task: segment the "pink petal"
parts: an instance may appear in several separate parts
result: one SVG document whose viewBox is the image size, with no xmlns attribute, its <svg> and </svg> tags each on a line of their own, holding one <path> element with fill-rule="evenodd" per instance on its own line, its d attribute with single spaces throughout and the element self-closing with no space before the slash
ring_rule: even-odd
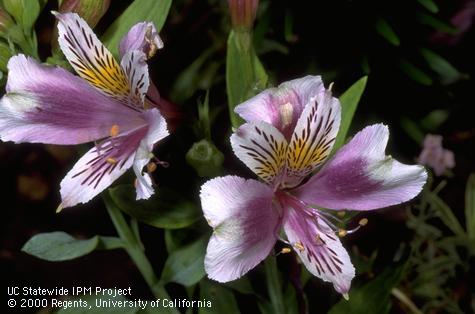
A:
<svg viewBox="0 0 475 314">
<path fill-rule="evenodd" d="M 80 144 L 109 136 L 112 125 L 118 125 L 121 131 L 131 130 L 146 123 L 136 111 L 120 105 L 112 99 L 103 95 L 93 88 L 83 80 L 60 68 L 38 64 L 34 59 L 22 55 L 18 55 L 11 58 L 8 64 L 9 74 L 6 88 L 7 94 L 0 100 L 0 136 L 3 141 L 61 144 Z"/>
<path fill-rule="evenodd" d="M 367 127 L 358 133 L 351 141 L 340 149 L 332 159 L 315 175 L 305 184 L 294 191 L 296 196 L 307 203 L 330 209 L 341 209 L 370 210 L 398 204 L 409 200 L 418 195 L 427 179 L 427 173 L 422 166 L 415 165 L 411 166 L 402 164 L 390 157 L 385 155 L 385 149 L 388 141 L 389 133 L 388 128 L 380 123 Z"/>
<path fill-rule="evenodd" d="M 301 78 L 282 83 L 276 88 L 271 88 L 264 91 L 236 107 L 235 112 L 248 122 L 263 121 L 273 125 L 289 140 L 299 117 L 307 104 L 311 98 L 319 94 L 325 90 L 320 76 L 307 76 Z"/>
<path fill-rule="evenodd" d="M 209 242 L 205 259 L 205 270 L 210 278 L 220 282 L 232 281 L 242 276 L 268 256 L 275 243 L 279 225 L 278 213 L 272 207 L 272 190 L 264 184 L 254 180 L 247 180 L 234 176 L 227 176 L 213 179 L 208 181 L 202 186 L 200 196 L 204 214 L 209 224 L 215 230 Z"/>
<path fill-rule="evenodd" d="M 123 56 L 129 51 L 133 50 L 137 50 L 142 51 L 149 59 L 155 53 L 157 49 L 163 48 L 163 43 L 153 23 L 149 22 L 140 22 L 131 27 L 129 31 L 122 39 L 119 46 L 120 55 Z"/>
<path fill-rule="evenodd" d="M 121 65 L 127 77 L 130 90 L 128 103 L 132 104 L 136 104 L 138 107 L 143 108 L 144 98 L 147 93 L 149 86 L 149 78 L 148 67 L 144 53 L 140 51 L 128 51 L 124 56 L 121 61 Z"/>
<path fill-rule="evenodd" d="M 133 131 L 110 138 L 91 149 L 80 159 L 68 173 L 61 183 L 60 193 L 62 198 L 61 206 L 64 208 L 87 202 L 106 188 L 132 166 L 136 151 L 141 141 L 147 133 L 147 127 L 144 126 Z"/>
<path fill-rule="evenodd" d="M 313 97 L 312 97 L 299 118 L 287 150 L 287 177 L 286 175 L 284 186 L 289 187 L 293 187 L 300 183 L 307 175 L 323 164 L 329 155 L 333 147 L 334 142 L 339 129 L 341 116 L 341 108 L 338 99 L 332 97 L 330 91 L 324 91 Z"/>
<path fill-rule="evenodd" d="M 165 119 L 160 113 L 158 109 L 154 108 L 144 112 L 144 117 L 148 124 L 148 130 L 146 136 L 141 141 L 135 156 L 133 168 L 138 180 L 136 188 L 137 196 L 137 200 L 142 199 L 148 199 L 154 192 L 150 175 L 147 173 L 143 173 L 143 169 L 149 162 L 151 158 L 154 145 L 168 135 L 167 125 Z"/>
<path fill-rule="evenodd" d="M 243 124 L 231 137 L 231 144 L 235 155 L 255 173 L 268 184 L 278 186 L 285 171 L 285 162 L 287 142 L 283 135 L 272 125 L 261 121 Z"/>
<path fill-rule="evenodd" d="M 287 208 L 284 225 L 284 229 L 288 239 L 292 245 L 309 272 L 327 282 L 332 282 L 336 291 L 342 294 L 346 294 L 349 291 L 352 279 L 355 275 L 355 270 L 346 251 L 332 229 L 322 220 L 318 218 L 312 218 L 298 208 Z"/>
<path fill-rule="evenodd" d="M 58 20 L 58 32 L 59 36 L 58 40 L 62 51 L 77 74 L 86 80 L 99 91 L 115 99 L 126 106 L 143 108 L 143 103 L 137 100 L 135 90 L 130 88 L 131 84 L 124 68 L 120 66 L 111 53 L 100 41 L 84 20 L 75 13 L 66 13 L 62 14 L 54 13 Z"/>
</svg>

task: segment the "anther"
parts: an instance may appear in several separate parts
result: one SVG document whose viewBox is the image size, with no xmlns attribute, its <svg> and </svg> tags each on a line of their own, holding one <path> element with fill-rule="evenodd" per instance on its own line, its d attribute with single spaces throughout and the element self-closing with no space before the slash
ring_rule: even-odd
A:
<svg viewBox="0 0 475 314">
<path fill-rule="evenodd" d="M 368 219 L 366 218 L 362 218 L 359 222 L 360 227 L 361 226 L 363 226 L 367 225 L 368 221 Z"/>
<path fill-rule="evenodd" d="M 339 237 L 343 237 L 347 235 L 348 231 L 347 233 L 347 230 L 341 229 L 339 229 L 338 234 Z"/>
<path fill-rule="evenodd" d="M 157 168 L 157 164 L 153 162 L 149 162 L 147 165 L 147 172 L 149 173 L 153 173 Z"/>
<path fill-rule="evenodd" d="M 116 137 L 119 133 L 120 129 L 118 125 L 117 124 L 113 124 L 111 128 L 110 129 L 110 136 L 112 137 Z"/>
<path fill-rule="evenodd" d="M 344 217 L 346 213 L 345 211 L 338 211 L 337 214 L 340 218 Z"/>
<path fill-rule="evenodd" d="M 301 252 L 305 250 L 305 249 L 302 243 L 301 242 L 297 242 L 294 244 L 295 248 L 296 248 Z"/>
<path fill-rule="evenodd" d="M 106 162 L 113 165 L 117 163 L 117 160 L 111 157 L 110 157 L 106 159 Z"/>
<path fill-rule="evenodd" d="M 315 243 L 318 245 L 323 245 L 323 242 L 319 234 L 317 234 L 315 238 Z"/>
</svg>

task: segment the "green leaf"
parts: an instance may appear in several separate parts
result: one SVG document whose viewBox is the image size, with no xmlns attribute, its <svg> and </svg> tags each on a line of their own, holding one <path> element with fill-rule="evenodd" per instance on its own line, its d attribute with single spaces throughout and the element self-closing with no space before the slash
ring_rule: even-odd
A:
<svg viewBox="0 0 475 314">
<path fill-rule="evenodd" d="M 343 299 L 333 306 L 329 312 L 329 314 L 346 314 L 350 313 L 355 314 L 375 314 L 386 313 L 390 299 L 391 290 L 398 284 L 403 272 L 406 263 L 401 263 L 393 267 L 386 268 L 379 276 L 365 284 L 363 286 L 352 288 L 349 293 L 349 300 L 347 301 Z"/>
<path fill-rule="evenodd" d="M 438 212 L 439 217 L 452 232 L 457 235 L 462 237 L 466 236 L 465 232 L 460 223 L 456 217 L 453 213 L 452 209 L 437 195 L 428 191 L 427 196 L 430 203 Z"/>
<path fill-rule="evenodd" d="M 229 288 L 239 292 L 243 294 L 253 294 L 255 293 L 250 281 L 249 281 L 248 277 L 244 276 L 239 279 L 229 282 L 222 284 L 225 286 Z"/>
<path fill-rule="evenodd" d="M 23 17 L 22 22 L 25 34 L 30 34 L 31 30 L 32 30 L 40 12 L 40 5 L 39 1 L 35 0 L 34 1 L 28 0 L 22 0 L 24 10 L 23 11 Z"/>
<path fill-rule="evenodd" d="M 367 76 L 360 79 L 356 82 L 348 89 L 342 94 L 340 98 L 341 108 L 341 117 L 340 128 L 336 138 L 333 150 L 335 150 L 342 146 L 344 143 L 352 121 L 355 112 L 361 97 L 365 89 L 367 82 Z"/>
<path fill-rule="evenodd" d="M 439 9 L 437 5 L 431 0 L 417 0 L 419 3 L 432 13 L 438 13 Z"/>
<path fill-rule="evenodd" d="M 197 221 L 201 217 L 201 213 L 194 203 L 183 199 L 176 193 L 164 187 L 159 188 L 157 193 L 148 200 L 136 201 L 136 192 L 132 185 L 120 185 L 109 189 L 110 195 L 116 206 L 129 215 L 142 222 L 158 228 L 164 228 L 175 229 L 187 227 Z"/>
<path fill-rule="evenodd" d="M 148 21 L 153 22 L 159 33 L 164 24 L 171 5 L 171 0 L 157 0 L 153 1 L 147 0 L 135 0 L 109 27 L 102 38 L 103 42 L 112 53 L 117 56 L 118 54 L 118 46 L 120 41 L 133 25 L 142 21 Z"/>
<path fill-rule="evenodd" d="M 419 50 L 431 69 L 439 75 L 441 79 L 441 83 L 444 85 L 448 85 L 456 82 L 466 77 L 467 76 L 461 73 L 451 64 L 443 57 L 428 49 L 423 48 Z"/>
<path fill-rule="evenodd" d="M 433 132 L 435 131 L 448 119 L 449 115 L 449 111 L 447 110 L 433 110 L 420 121 L 420 124 L 426 129 Z"/>
<path fill-rule="evenodd" d="M 391 44 L 395 46 L 399 46 L 400 44 L 400 40 L 396 33 L 390 25 L 386 20 L 382 18 L 378 18 L 375 25 L 376 29 L 377 32 Z"/>
<path fill-rule="evenodd" d="M 236 314 L 240 313 L 235 297 L 232 291 L 228 290 L 224 286 L 216 284 L 208 280 L 202 280 L 199 285 L 200 289 L 200 299 L 212 300 L 212 307 L 207 307 L 199 308 L 198 313 L 201 314 L 220 314 L 224 313 L 229 314 Z"/>
<path fill-rule="evenodd" d="M 434 17 L 431 15 L 423 13 L 420 13 L 417 17 L 419 22 L 422 24 L 430 27 L 441 32 L 453 35 L 457 34 L 459 30 L 454 26 L 438 19 Z"/>
<path fill-rule="evenodd" d="M 252 43 L 252 34 L 242 31 L 231 31 L 228 38 L 227 44 L 226 67 L 226 81 L 229 111 L 231 120 L 233 127 L 238 127 L 243 120 L 234 112 L 234 108 L 240 103 L 253 96 L 261 90 L 266 87 L 268 78 L 266 73 L 254 50 Z"/>
<path fill-rule="evenodd" d="M 201 237 L 196 241 L 186 246 L 174 251 L 169 255 L 162 271 L 161 280 L 162 284 L 173 282 L 186 286 L 192 286 L 201 280 L 205 275 L 204 264 L 204 260 L 208 238 L 209 237 Z"/>
<path fill-rule="evenodd" d="M 22 249 L 22 251 L 41 259 L 49 261 L 64 261 L 74 259 L 86 255 L 95 250 L 99 243 L 99 237 L 95 236 L 89 239 L 76 239 L 67 233 L 66 232 L 55 232 L 38 234 L 29 239 Z"/>
<path fill-rule="evenodd" d="M 422 85 L 429 86 L 433 84 L 433 81 L 431 77 L 412 63 L 406 60 L 400 60 L 399 65 L 400 69 L 407 75 L 416 82 Z"/>
<path fill-rule="evenodd" d="M 475 173 L 472 173 L 467 180 L 467 184 L 465 194 L 465 211 L 466 227 L 468 235 L 470 239 L 475 240 Z"/>
<path fill-rule="evenodd" d="M 425 135 L 425 134 L 421 129 L 417 123 L 416 123 L 412 120 L 406 117 L 403 117 L 400 122 L 401 126 L 404 130 L 413 140 L 419 144 L 421 144 L 424 139 Z"/>
</svg>

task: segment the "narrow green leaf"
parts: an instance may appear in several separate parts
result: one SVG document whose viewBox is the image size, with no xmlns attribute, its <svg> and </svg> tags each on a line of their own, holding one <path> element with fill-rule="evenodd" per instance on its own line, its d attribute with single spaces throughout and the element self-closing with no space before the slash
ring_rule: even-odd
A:
<svg viewBox="0 0 475 314">
<path fill-rule="evenodd" d="M 231 31 L 228 38 L 227 44 L 226 67 L 226 81 L 229 111 L 230 116 L 233 127 L 237 127 L 241 124 L 242 120 L 238 115 L 234 113 L 234 108 L 240 103 L 253 96 L 261 90 L 267 85 L 267 75 L 261 63 L 258 58 L 252 45 L 252 37 L 250 33 L 246 32 L 239 32 Z"/>
<path fill-rule="evenodd" d="M 475 240 L 475 173 L 472 173 L 467 180 L 467 184 L 465 194 L 465 211 L 466 227 L 468 235 L 470 239 Z"/>
<path fill-rule="evenodd" d="M 143 21 L 148 21 L 153 22 L 158 31 L 160 31 L 164 24 L 171 5 L 171 0 L 157 0 L 153 1 L 147 0 L 135 0 L 109 27 L 102 38 L 102 40 L 110 51 L 116 56 L 118 53 L 118 45 L 123 36 L 127 33 L 132 26 L 137 23 Z"/>
<path fill-rule="evenodd" d="M 419 125 L 412 120 L 406 117 L 403 117 L 400 122 L 401 126 L 404 130 L 413 140 L 419 144 L 422 144 L 422 142 L 425 136 L 425 133 L 420 129 Z"/>
<path fill-rule="evenodd" d="M 378 18 L 375 25 L 376 29 L 377 32 L 391 44 L 395 46 L 399 46 L 400 44 L 400 40 L 396 33 L 390 25 L 386 20 L 382 18 Z"/>
<path fill-rule="evenodd" d="M 237 291 L 243 294 L 253 294 L 255 293 L 250 281 L 249 281 L 248 277 L 244 276 L 239 279 L 229 282 L 222 284 L 227 287 Z"/>
<path fill-rule="evenodd" d="M 422 85 L 429 86 L 433 84 L 433 81 L 431 77 L 412 63 L 406 60 L 400 60 L 399 65 L 400 69 L 407 75 L 416 82 Z"/>
<path fill-rule="evenodd" d="M 446 59 L 432 51 L 428 49 L 423 48 L 419 50 L 421 54 L 425 59 L 431 69 L 439 75 L 441 79 L 441 83 L 444 85 L 448 85 L 456 82 L 465 77 L 466 76 L 461 73 L 450 63 Z"/>
<path fill-rule="evenodd" d="M 233 292 L 222 286 L 208 280 L 202 280 L 199 285 L 200 289 L 200 299 L 212 300 L 212 307 L 205 307 L 199 308 L 198 313 L 201 314 L 220 314 L 224 313 L 229 314 L 236 314 L 240 313 L 235 297 Z"/>
<path fill-rule="evenodd" d="M 95 236 L 89 239 L 76 239 L 67 233 L 66 232 L 55 232 L 38 234 L 29 239 L 22 249 L 22 251 L 41 259 L 49 261 L 62 261 L 74 259 L 88 254 L 94 250 L 99 245 L 99 237 Z"/>
<path fill-rule="evenodd" d="M 401 263 L 396 266 L 387 268 L 377 277 L 362 286 L 353 288 L 349 291 L 349 300 L 347 301 L 343 299 L 333 306 L 329 312 L 329 314 L 346 314 L 350 313 L 355 314 L 375 314 L 386 313 L 390 298 L 391 290 L 398 284 L 403 272 L 406 263 Z"/>
<path fill-rule="evenodd" d="M 186 286 L 191 286 L 197 283 L 205 276 L 204 263 L 204 259 L 208 238 L 206 237 L 201 237 L 196 241 L 186 246 L 174 251 L 169 255 L 162 271 L 161 280 L 162 284 L 173 282 Z"/>
<path fill-rule="evenodd" d="M 423 127 L 424 128 L 430 131 L 435 131 L 448 119 L 449 115 L 449 111 L 440 109 L 441 110 L 433 110 L 422 119 L 421 119 L 420 123 Z"/>
<path fill-rule="evenodd" d="M 341 108 L 341 117 L 340 128 L 337 136 L 335 142 L 333 150 L 335 150 L 342 146 L 344 143 L 352 121 L 355 112 L 361 97 L 365 89 L 367 82 L 368 77 L 366 76 L 360 79 L 356 82 L 348 89 L 342 94 L 340 98 Z"/>
<path fill-rule="evenodd" d="M 422 24 L 430 27 L 441 32 L 453 35 L 457 34 L 458 30 L 455 26 L 452 25 L 438 19 L 431 15 L 423 13 L 420 13 L 417 17 L 419 22 Z"/>
<path fill-rule="evenodd" d="M 183 199 L 176 193 L 164 187 L 159 188 L 157 193 L 148 200 L 136 201 L 135 190 L 131 185 L 120 185 L 109 189 L 110 195 L 117 207 L 129 215 L 140 221 L 158 228 L 164 228 L 175 229 L 187 227 L 197 221 L 201 216 L 200 211 L 194 203 Z"/>
<path fill-rule="evenodd" d="M 430 0 L 417 0 L 419 3 L 432 13 L 438 13 L 439 9 L 437 5 L 436 5 L 434 1 Z"/>
<path fill-rule="evenodd" d="M 23 11 L 23 15 L 22 22 L 25 34 L 30 34 L 31 30 L 32 30 L 40 12 L 40 5 L 39 1 L 35 0 L 34 1 L 30 0 L 22 0 L 24 10 Z"/>
<path fill-rule="evenodd" d="M 428 191 L 427 195 L 428 199 L 431 204 L 438 212 L 440 218 L 451 231 L 455 234 L 462 237 L 466 236 L 465 232 L 460 223 L 453 213 L 452 209 L 437 195 Z"/>
</svg>

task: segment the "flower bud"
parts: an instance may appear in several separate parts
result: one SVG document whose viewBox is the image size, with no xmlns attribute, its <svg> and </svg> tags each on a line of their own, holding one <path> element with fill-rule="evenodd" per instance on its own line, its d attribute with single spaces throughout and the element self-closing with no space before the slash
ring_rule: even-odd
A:
<svg viewBox="0 0 475 314">
<path fill-rule="evenodd" d="M 110 0 L 64 0 L 61 4 L 58 11 L 61 13 L 74 12 L 81 16 L 88 24 L 92 28 L 94 28 L 102 17 L 107 11 L 110 4 Z"/>
<path fill-rule="evenodd" d="M 228 0 L 228 3 L 230 11 L 233 28 L 239 28 L 247 30 L 250 30 L 252 27 L 255 19 L 259 1 L 257 0 Z"/>
<path fill-rule="evenodd" d="M 6 34 L 10 27 L 14 26 L 14 22 L 9 14 L 1 8 L 0 9 L 0 36 L 2 36 Z"/>
<path fill-rule="evenodd" d="M 214 144 L 205 139 L 198 142 L 194 143 L 186 155 L 186 159 L 187 163 L 193 167 L 197 172 L 200 177 L 211 177 L 219 175 L 222 169 L 222 165 L 224 160 L 224 155 L 218 150 Z"/>
</svg>

